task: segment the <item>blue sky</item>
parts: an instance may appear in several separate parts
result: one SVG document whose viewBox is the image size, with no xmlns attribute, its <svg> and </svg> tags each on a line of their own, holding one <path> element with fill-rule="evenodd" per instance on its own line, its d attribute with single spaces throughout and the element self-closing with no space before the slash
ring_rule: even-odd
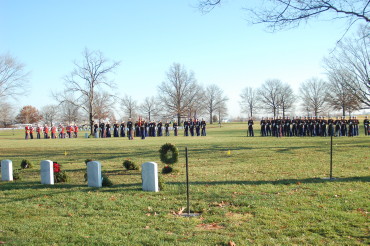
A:
<svg viewBox="0 0 370 246">
<path fill-rule="evenodd" d="M 265 80 L 275 78 L 292 85 L 297 94 L 300 83 L 312 77 L 326 77 L 321 61 L 333 48 L 344 32 L 343 21 L 312 21 L 297 28 L 273 33 L 266 32 L 264 25 L 249 25 L 246 20 L 246 12 L 242 9 L 247 1 L 239 0 L 228 1 L 208 14 L 203 14 L 196 8 L 197 0 L 176 1 L 172 0 L 110 1 L 87 0 L 73 1 L 69 0 L 55 1 L 0 0 L 0 54 L 9 53 L 23 63 L 31 73 L 30 77 L 31 91 L 26 97 L 19 99 L 17 106 L 32 105 L 40 108 L 45 105 L 55 103 L 49 92 L 63 89 L 63 77 L 73 70 L 73 61 L 81 59 L 81 54 L 85 47 L 91 50 L 101 50 L 106 58 L 122 62 L 116 73 L 110 76 L 118 85 L 119 95 L 129 94 L 140 103 L 145 97 L 157 94 L 157 87 L 165 78 L 166 72 L 174 62 L 183 64 L 187 69 L 193 71 L 199 83 L 203 85 L 214 84 L 218 85 L 230 99 L 228 103 L 230 116 L 242 115 L 238 104 L 240 91 L 247 86 L 258 88 Z"/>
</svg>

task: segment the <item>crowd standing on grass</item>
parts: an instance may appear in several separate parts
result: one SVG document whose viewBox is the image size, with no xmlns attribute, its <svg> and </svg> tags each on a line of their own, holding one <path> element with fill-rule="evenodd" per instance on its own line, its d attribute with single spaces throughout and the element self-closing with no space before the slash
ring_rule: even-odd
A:
<svg viewBox="0 0 370 246">
<path fill-rule="evenodd" d="M 346 136 L 351 137 L 359 135 L 359 120 L 354 116 L 347 119 L 344 117 L 329 118 L 327 121 L 325 117 L 294 117 L 291 120 L 289 117 L 267 118 L 262 118 L 260 121 L 261 136 L 288 137 L 297 136 L 301 137 L 308 136 L 312 137 L 319 136 L 323 137 L 330 136 L 340 137 L 341 136 Z M 365 136 L 370 136 L 370 126 L 368 117 L 366 116 L 363 122 Z M 248 131 L 247 135 L 253 137 L 254 135 L 254 122 L 252 118 L 249 118 L 248 123 Z"/>
<path fill-rule="evenodd" d="M 109 123 L 100 122 L 102 123 L 95 123 L 93 131 L 96 138 L 122 137 L 126 137 L 127 136 L 129 140 L 133 140 L 135 136 L 136 137 L 143 139 L 147 137 L 155 137 L 170 136 L 170 131 L 173 131 L 174 136 L 178 136 L 180 128 L 177 121 L 173 121 L 171 128 L 171 123 L 167 121 L 164 124 L 160 121 L 146 121 L 141 118 L 134 122 L 130 119 L 126 122 L 121 122 L 119 125 L 117 122 L 112 125 Z M 185 121 L 184 120 L 182 129 L 184 130 L 183 135 L 186 136 L 206 136 L 206 123 L 203 119 L 200 121 L 197 119 L 189 119 Z"/>
<path fill-rule="evenodd" d="M 53 126 L 49 127 L 49 126 L 45 124 L 44 126 L 37 125 L 35 126 L 25 126 L 25 139 L 34 139 L 34 138 L 39 139 L 43 138 L 46 139 L 67 138 L 76 138 L 78 137 L 79 127 L 75 124 L 76 125 L 72 125 L 62 126 L 64 125 Z"/>
<path fill-rule="evenodd" d="M 130 118 L 127 122 L 123 122 L 119 124 L 117 122 L 113 124 L 101 122 L 99 123 L 94 123 L 93 128 L 94 137 L 97 138 L 123 137 L 127 136 L 129 140 L 133 140 L 135 136 L 144 139 L 147 137 L 155 137 L 170 136 L 170 131 L 173 131 L 174 136 L 178 136 L 180 129 L 184 129 L 183 136 L 206 136 L 206 124 L 205 120 L 189 119 L 183 122 L 183 127 L 180 128 L 176 121 L 171 123 L 167 121 L 164 125 L 161 121 L 150 121 L 148 122 L 141 118 L 134 122 Z M 66 138 L 78 138 L 79 127 L 75 124 L 65 126 L 61 125 L 48 127 L 46 124 L 43 126 L 38 125 L 34 126 L 25 126 L 25 139 L 39 139 L 43 138 L 47 139 Z"/>
</svg>

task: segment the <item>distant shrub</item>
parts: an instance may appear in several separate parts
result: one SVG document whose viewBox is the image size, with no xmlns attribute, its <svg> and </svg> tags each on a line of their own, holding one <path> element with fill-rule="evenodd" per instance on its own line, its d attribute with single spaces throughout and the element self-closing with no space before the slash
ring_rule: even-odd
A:
<svg viewBox="0 0 370 246">
<path fill-rule="evenodd" d="M 160 191 L 161 191 L 165 190 L 166 184 L 164 180 L 162 175 L 158 175 L 158 183 Z"/>
<path fill-rule="evenodd" d="M 162 174 L 167 174 L 173 172 L 173 168 L 170 166 L 167 165 L 163 167 L 162 170 Z"/>
<path fill-rule="evenodd" d="M 31 162 L 29 160 L 23 159 L 21 163 L 21 168 L 24 169 L 29 168 L 33 168 L 33 166 Z"/>
<path fill-rule="evenodd" d="M 125 160 L 123 163 L 123 165 L 126 169 L 127 170 L 139 170 L 139 166 L 136 165 L 133 161 L 129 160 Z"/>
<path fill-rule="evenodd" d="M 15 169 L 13 172 L 13 180 L 21 180 L 21 174 L 20 173 L 21 169 Z"/>
<path fill-rule="evenodd" d="M 105 187 L 109 187 L 113 186 L 113 183 L 106 174 L 102 174 L 102 186 Z"/>
</svg>

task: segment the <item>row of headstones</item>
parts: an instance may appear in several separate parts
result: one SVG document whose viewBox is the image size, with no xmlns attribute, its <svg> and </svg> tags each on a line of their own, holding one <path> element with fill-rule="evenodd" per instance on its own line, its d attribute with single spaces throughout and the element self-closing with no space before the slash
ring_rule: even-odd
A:
<svg viewBox="0 0 370 246">
<path fill-rule="evenodd" d="M 153 162 L 147 162 L 142 164 L 142 187 L 144 191 L 150 191 L 157 192 L 159 191 L 158 178 L 158 167 L 157 163 Z M 87 167 L 88 187 L 102 187 L 102 182 L 101 163 L 97 161 L 92 161 L 87 163 Z M 49 160 L 45 160 L 40 163 L 41 184 L 54 185 L 54 173 L 53 162 Z M 13 168 L 11 160 L 1 160 L 1 167 L 2 181 L 13 181 Z"/>
</svg>

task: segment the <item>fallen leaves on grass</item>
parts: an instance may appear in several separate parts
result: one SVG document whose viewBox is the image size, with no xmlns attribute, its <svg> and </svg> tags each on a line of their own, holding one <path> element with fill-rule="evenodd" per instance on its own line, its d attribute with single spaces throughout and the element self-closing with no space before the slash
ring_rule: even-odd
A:
<svg viewBox="0 0 370 246">
<path fill-rule="evenodd" d="M 230 203 L 228 202 L 221 201 L 220 203 L 218 202 L 214 202 L 210 205 L 212 206 L 217 207 L 225 207 L 230 205 Z"/>
<path fill-rule="evenodd" d="M 203 222 L 202 224 L 199 224 L 195 227 L 197 227 L 204 230 L 215 230 L 224 229 L 225 227 L 220 225 L 216 223 L 204 224 Z"/>
<path fill-rule="evenodd" d="M 186 208 L 184 207 L 182 207 L 179 211 L 175 212 L 177 211 L 172 211 L 172 214 L 175 215 L 179 215 L 183 214 L 183 213 Z"/>
<path fill-rule="evenodd" d="M 368 212 L 364 209 L 362 208 L 358 208 L 357 211 L 358 212 L 362 214 L 364 216 L 368 216 Z"/>
</svg>

